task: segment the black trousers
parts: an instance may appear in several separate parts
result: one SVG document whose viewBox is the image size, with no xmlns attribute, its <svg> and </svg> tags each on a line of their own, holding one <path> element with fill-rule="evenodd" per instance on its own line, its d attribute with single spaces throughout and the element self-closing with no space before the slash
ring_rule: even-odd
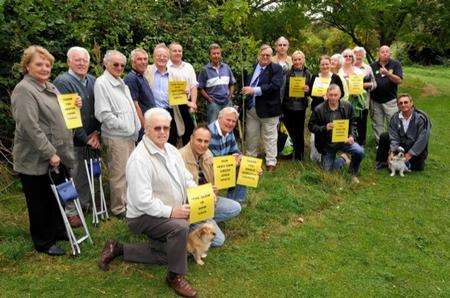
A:
<svg viewBox="0 0 450 298">
<path fill-rule="evenodd" d="M 356 139 L 357 143 L 362 146 L 365 146 L 366 141 L 367 127 L 368 109 L 365 109 L 361 111 L 361 115 L 357 118 L 356 123 L 356 127 L 358 135 Z"/>
<path fill-rule="evenodd" d="M 31 175 L 20 174 L 20 178 L 28 209 L 29 219 L 30 234 L 36 250 L 41 252 L 47 250 L 59 240 L 66 239 L 67 236 L 64 224 L 58 204 L 54 195 L 50 187 L 50 182 L 48 176 L 46 175 L 35 176 Z"/>
<path fill-rule="evenodd" d="M 376 155 L 376 162 L 387 163 L 390 147 L 390 138 L 388 133 L 384 131 L 380 136 L 378 144 L 378 147 Z M 414 156 L 410 159 L 411 171 L 422 171 L 425 166 L 425 161 L 427 157 L 428 152 L 426 148 L 420 155 Z M 410 149 L 404 143 L 399 145 L 404 148 L 406 153 Z"/>
<path fill-rule="evenodd" d="M 190 140 L 190 138 L 194 129 L 194 123 L 189 112 L 189 107 L 186 105 L 180 105 L 179 108 L 184 124 L 185 128 L 185 132 L 182 137 L 182 142 L 183 146 L 187 144 Z"/>
<path fill-rule="evenodd" d="M 304 152 L 304 136 L 305 114 L 305 110 L 294 111 L 292 110 L 284 109 L 283 112 L 284 118 L 283 116 L 283 121 L 290 136 L 293 143 L 294 155 L 295 159 L 299 160 L 303 160 Z"/>
<path fill-rule="evenodd" d="M 183 145 L 186 145 L 189 141 L 194 128 L 194 124 L 191 117 L 189 113 L 189 109 L 187 105 L 179 105 L 180 113 L 182 117 L 184 124 L 185 128 L 185 132 L 183 136 L 182 137 L 182 141 Z M 169 143 L 176 147 L 178 142 L 178 135 L 176 123 L 174 117 L 174 113 L 173 109 L 167 109 L 168 113 L 169 112 L 172 117 L 169 139 L 168 140 Z"/>
</svg>

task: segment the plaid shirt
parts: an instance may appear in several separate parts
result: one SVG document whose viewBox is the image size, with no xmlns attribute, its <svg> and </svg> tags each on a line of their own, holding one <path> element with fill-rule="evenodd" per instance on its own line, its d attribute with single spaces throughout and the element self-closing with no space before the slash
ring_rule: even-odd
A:
<svg viewBox="0 0 450 298">
<path fill-rule="evenodd" d="M 223 136 L 221 131 L 219 127 L 218 120 L 214 121 L 208 126 L 211 132 L 212 136 L 210 143 L 209 148 L 214 156 L 221 156 L 230 155 L 236 153 L 240 153 L 233 131 Z"/>
</svg>

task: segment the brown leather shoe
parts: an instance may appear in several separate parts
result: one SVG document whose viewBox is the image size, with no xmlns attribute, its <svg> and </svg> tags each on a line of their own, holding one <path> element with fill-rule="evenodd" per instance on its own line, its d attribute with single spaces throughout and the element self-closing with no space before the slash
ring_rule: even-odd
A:
<svg viewBox="0 0 450 298">
<path fill-rule="evenodd" d="M 70 224 L 71 227 L 74 228 L 78 228 L 82 226 L 81 217 L 80 219 L 79 215 L 75 215 L 73 216 L 68 216 L 68 220 Z"/>
<path fill-rule="evenodd" d="M 105 245 L 101 253 L 100 258 L 98 262 L 98 264 L 101 270 L 106 271 L 109 269 L 109 263 L 116 257 L 121 254 L 118 248 L 118 242 L 110 239 L 106 241 Z"/>
<path fill-rule="evenodd" d="M 267 171 L 270 172 L 274 172 L 275 170 L 275 166 L 273 165 L 268 165 L 267 167 Z"/>
<path fill-rule="evenodd" d="M 197 290 L 195 290 L 185 278 L 183 275 L 177 275 L 175 278 L 171 279 L 167 275 L 166 277 L 166 281 L 171 288 L 179 295 L 183 297 L 196 297 L 197 295 Z"/>
</svg>

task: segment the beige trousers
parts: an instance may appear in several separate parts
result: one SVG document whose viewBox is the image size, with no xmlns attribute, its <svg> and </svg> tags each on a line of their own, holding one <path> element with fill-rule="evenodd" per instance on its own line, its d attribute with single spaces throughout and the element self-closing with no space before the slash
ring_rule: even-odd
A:
<svg viewBox="0 0 450 298">
<path fill-rule="evenodd" d="M 135 143 L 133 139 L 129 139 L 116 137 L 102 137 L 103 142 L 107 147 L 107 160 L 109 172 L 110 196 L 110 204 L 111 212 L 116 215 L 126 211 L 126 178 L 125 173 L 127 161 L 131 153 L 135 147 Z"/>
<path fill-rule="evenodd" d="M 265 154 L 265 160 L 267 166 L 271 165 L 275 166 L 277 162 L 277 141 L 278 135 L 277 126 L 279 122 L 279 117 L 261 118 L 257 116 L 255 108 L 251 108 L 247 113 L 246 122 L 246 134 L 247 148 L 246 155 L 257 157 L 258 153 L 259 142 L 261 139 Z"/>
<path fill-rule="evenodd" d="M 393 99 L 385 103 L 379 103 L 372 100 L 370 102 L 370 113 L 372 120 L 372 126 L 375 138 L 377 143 L 378 143 L 381 134 L 386 131 L 386 126 L 388 126 L 391 118 L 398 110 L 396 99 Z"/>
</svg>

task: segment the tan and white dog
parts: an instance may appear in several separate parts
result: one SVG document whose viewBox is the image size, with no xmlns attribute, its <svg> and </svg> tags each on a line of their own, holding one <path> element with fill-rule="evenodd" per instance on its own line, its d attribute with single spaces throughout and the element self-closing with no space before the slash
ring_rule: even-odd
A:
<svg viewBox="0 0 450 298">
<path fill-rule="evenodd" d="M 216 234 L 215 231 L 215 227 L 209 223 L 205 223 L 191 232 L 188 237 L 187 251 L 193 255 L 194 259 L 198 265 L 204 265 L 202 258 L 205 258 L 207 256 L 207 252 Z"/>
</svg>

